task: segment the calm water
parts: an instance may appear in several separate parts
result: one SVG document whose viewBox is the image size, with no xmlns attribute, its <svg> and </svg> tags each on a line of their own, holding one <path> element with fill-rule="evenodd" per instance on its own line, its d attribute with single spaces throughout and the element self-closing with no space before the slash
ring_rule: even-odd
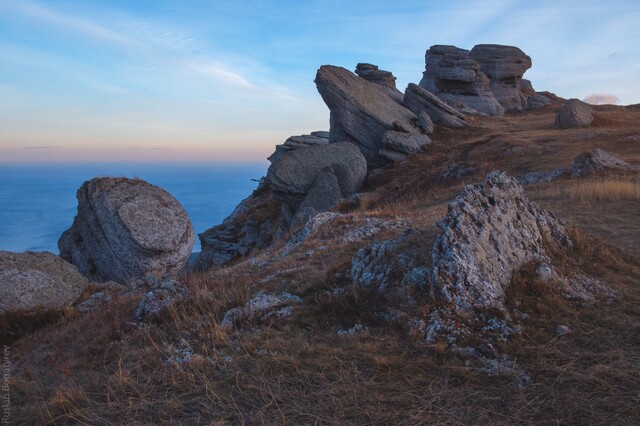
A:
<svg viewBox="0 0 640 426">
<path fill-rule="evenodd" d="M 141 178 L 168 191 L 183 205 L 190 217 L 196 232 L 200 233 L 222 221 L 242 199 L 246 198 L 258 184 L 250 179 L 257 179 L 266 174 L 267 163 L 221 164 L 143 164 L 125 163 L 12 165 L 0 164 L 0 250 L 17 251 L 50 251 L 58 254 L 57 242 L 62 232 L 71 225 L 77 211 L 76 192 L 83 182 L 97 176 L 121 176 Z M 198 238 L 193 251 L 201 250 Z"/>
</svg>

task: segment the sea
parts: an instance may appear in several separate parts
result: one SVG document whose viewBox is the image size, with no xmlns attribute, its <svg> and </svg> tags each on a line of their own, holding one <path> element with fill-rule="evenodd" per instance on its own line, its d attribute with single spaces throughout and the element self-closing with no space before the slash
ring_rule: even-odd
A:
<svg viewBox="0 0 640 426">
<path fill-rule="evenodd" d="M 266 174 L 268 162 L 239 163 L 58 163 L 36 164 L 0 164 L 0 250 L 19 252 L 28 251 L 48 251 L 58 254 L 57 242 L 64 230 L 70 227 L 77 212 L 76 192 L 84 182 L 94 177 L 104 176 L 140 178 L 169 192 L 180 202 L 189 215 L 196 233 L 200 233 L 222 222 L 244 198 L 248 197 L 257 186 L 257 181 Z M 200 251 L 200 243 L 197 237 L 194 252 Z"/>
</svg>

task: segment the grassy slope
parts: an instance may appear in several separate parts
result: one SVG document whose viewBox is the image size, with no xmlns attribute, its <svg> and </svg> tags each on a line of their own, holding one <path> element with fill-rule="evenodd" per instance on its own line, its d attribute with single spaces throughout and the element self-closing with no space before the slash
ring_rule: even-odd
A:
<svg viewBox="0 0 640 426">
<path fill-rule="evenodd" d="M 420 294 L 413 306 L 368 290 L 350 286 L 341 272 L 349 268 L 352 255 L 366 243 L 340 244 L 340 228 L 323 232 L 284 259 L 268 255 L 269 265 L 242 263 L 234 268 L 193 276 L 189 280 L 195 299 L 175 307 L 171 314 L 143 326 L 132 323 L 135 299 L 121 299 L 105 310 L 82 317 L 69 316 L 57 324 L 12 344 L 11 352 L 16 371 L 12 378 L 13 420 L 18 424 L 180 424 L 287 424 L 554 423 L 637 424 L 640 384 L 640 200 L 636 178 L 623 175 L 612 180 L 593 178 L 580 182 L 564 180 L 526 189 L 533 199 L 582 231 L 575 231 L 576 250 L 556 262 L 577 267 L 603 280 L 622 294 L 613 302 L 578 307 L 538 282 L 526 268 L 513 280 L 507 303 L 528 314 L 524 333 L 498 346 L 532 377 L 529 384 L 519 389 L 509 377 L 476 374 L 475 367 L 440 344 L 427 345 L 398 321 L 382 321 L 378 311 L 401 308 L 400 317 L 423 317 L 434 305 Z M 436 178 L 452 161 L 466 161 L 482 170 L 474 180 L 496 167 L 517 174 L 568 165 L 575 155 L 592 148 L 601 148 L 626 160 L 640 163 L 640 141 L 624 141 L 627 136 L 640 135 L 640 113 L 602 107 L 595 128 L 559 131 L 552 128 L 554 106 L 541 111 L 498 118 L 477 118 L 473 129 L 436 131 L 436 143 L 404 164 L 395 165 L 368 183 L 375 195 L 351 214 L 411 220 L 413 226 L 428 229 L 423 240 L 414 242 L 428 260 L 434 234 L 430 225 L 446 213 L 446 205 L 464 184 L 439 185 Z M 252 328 L 250 323 L 238 331 L 225 331 L 217 325 L 227 309 L 240 305 L 259 289 L 275 291 L 286 289 L 306 298 L 290 319 Z M 186 363 L 166 362 L 188 344 L 195 355 Z M 363 323 L 368 330 L 346 338 L 335 331 Z M 553 332 L 556 324 L 568 325 L 574 332 L 559 339 Z M 336 297 L 330 290 L 345 285 L 345 293 Z M 589 185 L 611 188 L 603 196 Z M 321 246 L 331 248 L 310 256 L 306 253 Z"/>
</svg>

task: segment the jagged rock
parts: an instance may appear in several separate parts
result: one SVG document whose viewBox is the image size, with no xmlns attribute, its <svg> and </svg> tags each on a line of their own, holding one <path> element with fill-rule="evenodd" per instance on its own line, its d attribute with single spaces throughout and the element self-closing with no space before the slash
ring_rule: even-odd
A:
<svg viewBox="0 0 640 426">
<path fill-rule="evenodd" d="M 481 72 L 487 75 L 490 83 L 490 88 L 492 93 L 495 98 L 503 107 L 505 111 L 515 111 L 525 109 L 527 105 L 526 100 L 522 97 L 521 86 L 522 75 L 532 66 L 531 58 L 525 54 L 517 47 L 492 44 L 482 44 L 474 46 L 468 55 L 479 63 Z"/>
<path fill-rule="evenodd" d="M 405 91 L 404 102 L 407 107 L 417 115 L 425 113 L 430 117 L 433 122 L 448 127 L 466 127 L 464 115 L 448 105 L 427 90 L 415 84 L 410 83 Z"/>
<path fill-rule="evenodd" d="M 62 257 L 72 263 L 86 276 L 93 280 L 102 282 L 110 280 L 122 282 L 152 273 L 164 276 L 177 274 L 185 267 L 195 241 L 195 236 L 189 217 L 177 200 L 164 190 L 139 179 L 115 178 L 93 178 L 84 183 L 78 191 L 78 213 L 71 228 L 64 232 L 58 243 Z"/>
<path fill-rule="evenodd" d="M 366 160 L 354 144 L 347 142 L 342 142 L 325 145 L 318 145 L 287 152 L 272 163 L 267 172 L 266 181 L 277 199 L 288 204 L 292 208 L 297 209 L 300 204 L 315 183 L 322 170 L 331 168 L 337 179 L 342 196 L 346 197 L 358 191 L 366 177 L 367 167 Z"/>
<path fill-rule="evenodd" d="M 356 67 L 355 73 L 366 80 L 376 84 L 380 85 L 382 90 L 398 103 L 402 104 L 403 100 L 403 94 L 396 87 L 396 79 L 390 71 L 380 70 L 378 66 L 372 64 L 362 63 L 358 63 Z"/>
<path fill-rule="evenodd" d="M 5 251 L 0 251 L 0 315 L 8 312 L 19 311 L 29 312 L 39 309 L 59 309 L 70 305 L 76 301 L 88 284 L 88 280 L 72 265 L 61 258 L 49 252 L 34 252 L 16 253 Z"/>
<path fill-rule="evenodd" d="M 480 69 L 480 64 L 475 59 L 471 58 L 468 50 L 458 48 L 454 46 L 434 45 L 425 53 L 425 70 L 419 85 L 446 102 L 465 110 L 470 109 L 489 115 L 504 115 L 504 109 L 492 94 L 488 77 Z"/>
<path fill-rule="evenodd" d="M 162 313 L 172 305 L 185 299 L 189 292 L 185 285 L 175 280 L 164 280 L 148 292 L 144 296 L 135 309 L 134 315 L 137 321 L 143 321 L 148 318 Z"/>
<path fill-rule="evenodd" d="M 640 171 L 640 165 L 631 164 L 625 161 L 613 156 L 605 151 L 600 149 L 595 149 L 580 155 L 574 158 L 570 171 L 573 177 L 585 176 L 591 174 L 604 171 L 627 171 L 629 172 Z"/>
<path fill-rule="evenodd" d="M 255 248 L 264 248 L 273 240 L 281 225 L 281 206 L 272 196 L 264 180 L 253 193 L 253 194 L 242 201 L 222 223 L 211 228 L 199 235 L 202 249 L 195 262 L 195 269 L 205 270 L 229 262 L 246 255 Z"/>
<path fill-rule="evenodd" d="M 381 84 L 372 83 L 354 74 L 343 68 L 325 65 L 318 70 L 315 81 L 318 90 L 331 112 L 330 117 L 330 143 L 348 141 L 357 145 L 371 167 L 384 164 L 388 161 L 379 155 L 379 150 L 384 149 L 383 138 L 386 131 L 391 130 L 414 134 L 424 133 L 425 129 L 419 128 L 416 115 L 408 109 L 392 99 L 385 90 L 381 90 Z"/>
<path fill-rule="evenodd" d="M 568 99 L 558 112 L 555 119 L 555 127 L 563 129 L 587 127 L 594 121 L 594 112 L 592 107 L 585 103 L 577 99 Z"/>
<path fill-rule="evenodd" d="M 512 274 L 528 262 L 547 259 L 547 243 L 567 246 L 571 244 L 565 228 L 552 214 L 541 209 L 528 199 L 523 189 L 517 181 L 503 172 L 491 171 L 481 184 L 469 185 L 449 205 L 448 214 L 440 223 L 442 231 L 433 248 L 433 264 L 432 281 L 435 295 L 458 311 L 470 313 L 475 309 L 495 307 L 502 309 L 506 289 L 510 282 Z"/>
<path fill-rule="evenodd" d="M 293 312 L 291 305 L 295 303 L 299 303 L 303 300 L 295 295 L 285 292 L 278 295 L 272 295 L 259 291 L 242 307 L 234 308 L 226 312 L 220 324 L 223 329 L 234 329 L 240 322 L 257 318 L 263 321 L 291 316 Z"/>
<path fill-rule="evenodd" d="M 316 145 L 325 145 L 329 143 L 329 132 L 323 131 L 315 131 L 308 135 L 290 136 L 283 144 L 277 145 L 274 153 L 268 157 L 269 162 L 274 162 L 286 152 L 300 148 Z"/>
</svg>

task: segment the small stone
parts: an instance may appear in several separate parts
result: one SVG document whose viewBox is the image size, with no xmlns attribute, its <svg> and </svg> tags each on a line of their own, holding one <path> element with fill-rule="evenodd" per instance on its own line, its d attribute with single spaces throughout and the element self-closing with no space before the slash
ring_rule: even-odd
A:
<svg viewBox="0 0 640 426">
<path fill-rule="evenodd" d="M 556 335 L 560 336 L 564 336 L 571 333 L 572 331 L 568 326 L 562 325 L 557 325 L 554 331 Z"/>
</svg>

